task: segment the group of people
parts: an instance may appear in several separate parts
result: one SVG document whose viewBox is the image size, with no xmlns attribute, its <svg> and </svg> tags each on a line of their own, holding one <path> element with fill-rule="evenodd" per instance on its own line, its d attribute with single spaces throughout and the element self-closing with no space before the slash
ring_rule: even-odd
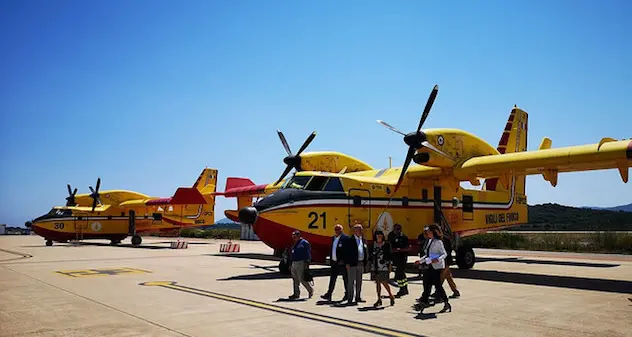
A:
<svg viewBox="0 0 632 337">
<path fill-rule="evenodd" d="M 395 304 L 395 299 L 409 294 L 407 277 L 405 271 L 410 249 L 409 239 L 402 231 L 401 225 L 395 224 L 391 233 L 386 238 L 383 231 L 378 229 L 373 234 L 373 247 L 369 251 L 362 224 L 356 223 L 353 228 L 353 235 L 343 234 L 343 225 L 337 224 L 334 229 L 335 233 L 330 244 L 330 276 L 328 290 L 320 298 L 331 301 L 337 278 L 341 274 L 345 285 L 345 294 L 340 302 L 350 305 L 366 302 L 362 297 L 362 275 L 368 271 L 376 285 L 377 300 L 372 306 L 377 307 L 382 305 L 381 291 L 383 286 L 389 296 L 391 306 Z M 452 298 L 460 297 L 460 294 L 452 277 L 449 267 L 452 263 L 452 251 L 449 239 L 443 236 L 439 225 L 433 224 L 424 228 L 423 232 L 418 238 L 420 246 L 420 259 L 414 262 L 423 274 L 423 293 L 413 307 L 419 311 L 434 304 L 430 304 L 430 297 L 434 298 L 434 303 L 445 303 L 441 312 L 451 311 L 451 306 L 448 301 L 448 297 L 442 286 L 443 282 L 447 280 L 453 293 Z M 299 299 L 301 284 L 307 289 L 310 299 L 313 295 L 314 289 L 310 282 L 311 276 L 308 269 L 311 258 L 311 248 L 309 242 L 302 237 L 298 230 L 292 233 L 294 243 L 291 250 L 291 271 L 293 282 L 293 294 L 288 298 Z M 400 290 L 393 296 L 389 282 L 393 268 L 395 273 L 394 278 Z M 431 295 L 432 286 L 437 290 Z"/>
</svg>

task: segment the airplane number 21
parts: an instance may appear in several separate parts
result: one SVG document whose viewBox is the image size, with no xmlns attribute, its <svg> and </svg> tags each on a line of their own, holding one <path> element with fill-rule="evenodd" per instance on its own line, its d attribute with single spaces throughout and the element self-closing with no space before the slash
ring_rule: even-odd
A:
<svg viewBox="0 0 632 337">
<path fill-rule="evenodd" d="M 318 229 L 319 228 L 317 223 L 319 220 L 319 218 L 322 219 L 322 228 L 325 229 L 326 227 L 326 212 L 324 212 L 319 215 L 319 214 L 315 212 L 311 212 L 308 214 L 308 218 L 312 219 L 308 226 L 308 228 L 314 229 Z"/>
</svg>

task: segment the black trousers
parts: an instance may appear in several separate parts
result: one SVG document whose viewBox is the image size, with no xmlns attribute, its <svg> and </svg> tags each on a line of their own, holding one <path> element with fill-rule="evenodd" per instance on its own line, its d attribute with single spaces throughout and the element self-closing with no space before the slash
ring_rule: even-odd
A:
<svg viewBox="0 0 632 337">
<path fill-rule="evenodd" d="M 399 254 L 393 254 L 393 264 L 395 268 L 395 273 L 394 278 L 400 288 L 407 287 L 408 283 L 407 277 L 405 271 L 407 259 L 407 255 Z"/>
<path fill-rule="evenodd" d="M 446 303 L 448 302 L 448 298 L 446 293 L 442 286 L 440 277 L 442 270 L 435 269 L 431 266 L 424 272 L 423 277 L 423 291 L 420 303 L 428 303 L 429 298 L 432 286 L 435 286 L 437 297 L 437 299 L 442 299 Z"/>
<path fill-rule="evenodd" d="M 343 274 L 342 275 L 344 282 L 345 295 L 347 295 L 347 290 L 348 277 L 346 267 L 344 264 L 338 264 L 338 262 L 332 262 L 331 269 L 330 274 L 329 287 L 327 293 L 327 294 L 331 295 L 333 293 L 336 281 L 339 274 Z"/>
</svg>

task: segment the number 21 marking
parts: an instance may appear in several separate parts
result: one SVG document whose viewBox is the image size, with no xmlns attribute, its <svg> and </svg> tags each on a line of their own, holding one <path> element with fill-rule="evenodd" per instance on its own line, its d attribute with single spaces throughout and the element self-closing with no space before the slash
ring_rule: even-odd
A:
<svg viewBox="0 0 632 337">
<path fill-rule="evenodd" d="M 318 222 L 319 218 L 319 214 L 315 212 L 310 212 L 308 215 L 309 218 L 313 218 L 313 220 L 309 223 L 308 228 L 314 229 L 318 229 L 319 228 L 317 224 L 316 223 Z M 320 218 L 322 218 L 322 228 L 325 229 L 326 227 L 326 212 L 324 212 L 320 214 Z"/>
</svg>

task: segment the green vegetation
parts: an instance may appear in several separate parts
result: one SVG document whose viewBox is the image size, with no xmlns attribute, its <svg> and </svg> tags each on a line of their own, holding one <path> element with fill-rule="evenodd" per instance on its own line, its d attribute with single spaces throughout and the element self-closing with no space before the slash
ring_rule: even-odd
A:
<svg viewBox="0 0 632 337">
<path fill-rule="evenodd" d="M 465 242 L 476 248 L 485 248 L 577 252 L 612 253 L 632 254 L 632 233 L 613 233 L 613 231 L 632 231 L 632 212 L 616 211 L 599 209 L 579 208 L 548 203 L 546 204 L 529 206 L 528 211 L 529 223 L 509 228 L 508 231 L 538 231 L 542 233 L 520 233 L 492 232 L 464 238 Z M 547 231 L 553 232 L 576 231 L 593 232 L 591 233 L 547 233 Z"/>
<path fill-rule="evenodd" d="M 204 238 L 221 239 L 227 239 L 236 240 L 240 239 L 240 229 L 206 229 L 188 228 L 182 230 L 180 235 L 183 237 Z"/>
<path fill-rule="evenodd" d="M 520 250 L 559 251 L 565 252 L 600 253 L 609 253 L 632 254 L 632 234 L 628 233 L 599 232 L 591 233 L 514 233 L 492 232 L 464 238 L 464 242 L 475 248 L 513 249 Z"/>
<path fill-rule="evenodd" d="M 531 231 L 632 231 L 632 212 L 588 209 L 589 208 L 578 208 L 548 203 L 546 204 L 529 206 L 528 211 L 528 224 L 513 227 L 509 230 L 516 231 L 524 230 Z"/>
</svg>

